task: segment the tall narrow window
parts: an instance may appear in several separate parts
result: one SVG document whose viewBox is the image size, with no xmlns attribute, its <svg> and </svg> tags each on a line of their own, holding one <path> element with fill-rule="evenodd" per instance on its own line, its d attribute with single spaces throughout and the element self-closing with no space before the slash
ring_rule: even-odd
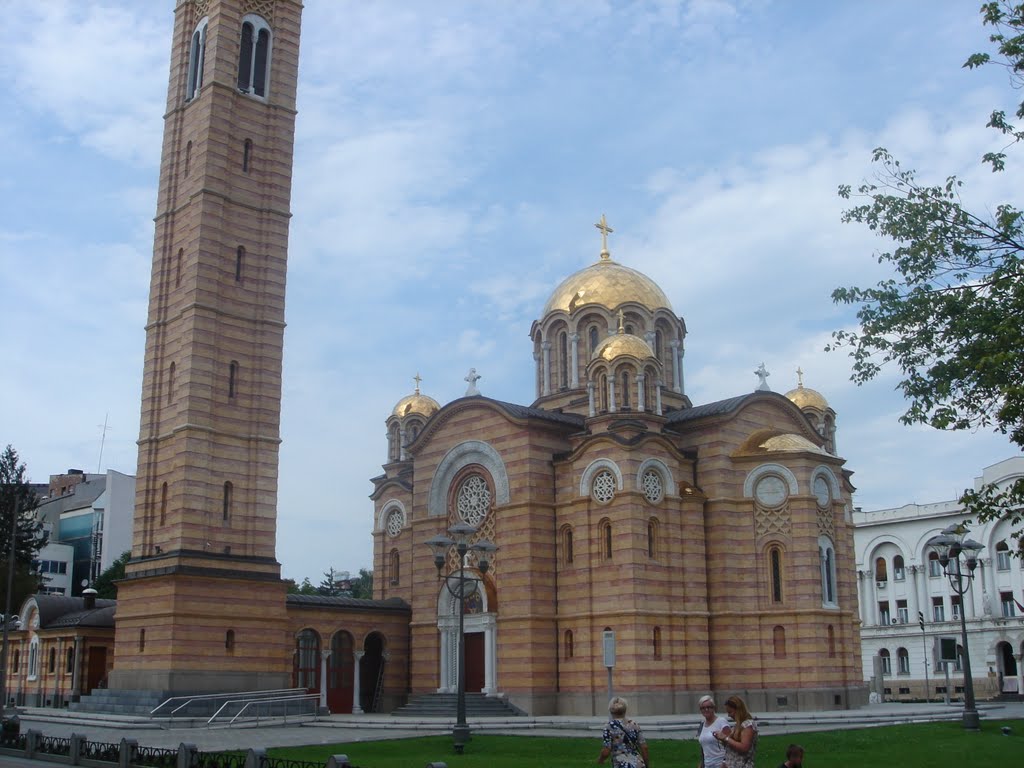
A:
<svg viewBox="0 0 1024 768">
<path fill-rule="evenodd" d="M 607 559 L 612 559 L 612 528 L 609 519 L 602 519 L 598 525 L 599 533 L 600 549 L 602 558 Z"/>
<path fill-rule="evenodd" d="M 569 366 L 567 334 L 564 331 L 559 334 L 559 361 L 560 369 L 559 374 L 560 378 L 559 383 L 561 388 L 567 388 L 568 384 L 568 366 Z"/>
<path fill-rule="evenodd" d="M 229 371 L 228 394 L 229 399 L 234 398 L 237 393 L 238 376 L 239 366 L 238 362 L 233 360 L 229 365 Z"/>
<path fill-rule="evenodd" d="M 243 20 L 238 68 L 237 86 L 240 91 L 262 97 L 266 96 L 267 84 L 269 77 L 269 70 L 271 39 L 270 29 L 265 20 L 256 15 L 246 15 Z"/>
<path fill-rule="evenodd" d="M 56 648 L 51 647 L 49 651 L 48 662 L 48 673 L 53 675 L 56 671 L 57 663 L 57 653 Z"/>
<path fill-rule="evenodd" d="M 566 659 L 571 659 L 574 655 L 574 641 L 573 632 L 570 630 L 565 630 L 563 637 L 563 657 Z"/>
<path fill-rule="evenodd" d="M 786 658 L 786 644 L 785 629 L 781 625 L 773 627 L 773 643 L 774 657 L 777 659 L 781 659 Z"/>
<path fill-rule="evenodd" d="M 233 484 L 229 481 L 224 483 L 223 489 L 222 518 L 225 521 L 229 520 L 232 508 Z"/>
<path fill-rule="evenodd" d="M 887 565 L 884 557 L 878 557 L 875 562 L 875 577 L 877 582 L 887 582 L 888 578 L 887 575 Z"/>
<path fill-rule="evenodd" d="M 905 563 L 904 558 L 900 555 L 895 555 L 893 561 L 894 581 L 905 581 Z"/>
<path fill-rule="evenodd" d="M 145 649 L 145 629 L 141 628 L 139 631 L 138 650 L 141 654 Z"/>
<path fill-rule="evenodd" d="M 772 603 L 782 603 L 782 583 L 781 570 L 782 566 L 781 555 L 781 550 L 777 547 L 771 547 L 769 554 L 769 559 L 771 590 Z"/>
<path fill-rule="evenodd" d="M 657 524 L 653 519 L 648 522 L 647 529 L 647 545 L 648 557 L 651 559 L 655 559 L 657 555 Z"/>
<path fill-rule="evenodd" d="M 208 24 L 208 18 L 203 18 L 196 27 L 192 36 L 187 81 L 186 101 L 190 100 L 196 96 L 203 84 L 205 57 L 206 39 Z"/>
<path fill-rule="evenodd" d="M 572 565 L 574 556 L 573 551 L 573 531 L 571 527 L 565 526 L 562 531 L 562 549 L 563 563 L 567 565 Z"/>
<path fill-rule="evenodd" d="M 996 546 L 997 570 L 1003 571 L 1010 570 L 1010 555 L 1007 542 L 1005 540 L 999 542 Z"/>
<path fill-rule="evenodd" d="M 834 658 L 836 655 L 836 644 L 835 631 L 833 625 L 827 625 L 827 650 L 829 658 Z"/>
<path fill-rule="evenodd" d="M 69 647 L 66 651 L 65 660 L 65 668 L 64 670 L 66 674 L 72 674 L 74 669 L 74 649 Z"/>
<path fill-rule="evenodd" d="M 932 598 L 932 617 L 934 622 L 941 622 L 945 621 L 944 602 L 942 596 Z"/>
<path fill-rule="evenodd" d="M 183 266 L 183 248 L 179 248 L 176 259 L 175 274 L 175 287 L 180 287 L 181 283 Z"/>
<path fill-rule="evenodd" d="M 597 327 L 592 325 L 588 330 L 589 346 L 590 357 L 592 358 L 596 350 L 599 343 L 599 332 Z"/>
<path fill-rule="evenodd" d="M 167 391 L 167 401 L 168 405 L 172 404 L 174 400 L 174 392 L 175 382 L 176 366 L 174 362 L 171 362 L 169 367 Z"/>
<path fill-rule="evenodd" d="M 163 526 L 166 522 L 166 516 L 168 497 L 168 486 L 167 482 L 164 482 L 161 487 L 160 514 L 160 525 Z"/>
<path fill-rule="evenodd" d="M 906 648 L 901 647 L 897 649 L 898 669 L 898 674 L 903 675 L 910 675 L 910 670 L 909 655 Z"/>
<path fill-rule="evenodd" d="M 241 282 L 243 273 L 244 261 L 245 263 L 246 250 L 243 246 L 239 246 L 236 250 L 235 273 L 235 282 Z"/>
<path fill-rule="evenodd" d="M 824 605 L 833 606 L 837 605 L 836 590 L 836 574 L 835 551 L 832 541 L 827 537 L 819 537 L 819 546 L 822 590 L 822 600 Z M 884 565 L 884 559 L 879 559 Z"/>
<path fill-rule="evenodd" d="M 653 657 L 659 660 L 662 656 L 662 645 L 661 628 L 657 626 L 653 628 L 652 642 L 653 650 Z"/>
<path fill-rule="evenodd" d="M 390 554 L 389 572 L 390 582 L 391 585 L 398 585 L 400 580 L 400 554 L 397 549 L 393 549 Z"/>
<path fill-rule="evenodd" d="M 884 648 L 879 651 L 879 655 L 882 661 L 882 670 L 883 674 L 891 675 L 891 658 L 889 650 Z"/>
<path fill-rule="evenodd" d="M 184 170 L 184 176 L 187 178 L 190 172 L 190 162 L 193 143 L 190 139 L 186 145 L 185 155 Z"/>
<path fill-rule="evenodd" d="M 622 409 L 626 410 L 630 408 L 630 396 L 629 377 L 628 372 L 623 371 L 621 375 L 621 385 L 622 389 L 621 396 Z"/>
<path fill-rule="evenodd" d="M 931 551 L 928 556 L 929 577 L 935 578 L 943 576 L 943 570 L 937 552 Z"/>
<path fill-rule="evenodd" d="M 235 632 L 232 628 L 226 631 L 225 640 L 225 647 L 226 651 L 230 654 L 234 652 L 235 646 Z"/>
<path fill-rule="evenodd" d="M 243 152 L 242 171 L 245 173 L 249 173 L 250 169 L 251 159 L 253 144 L 250 139 L 246 139 L 243 146 Z"/>
</svg>

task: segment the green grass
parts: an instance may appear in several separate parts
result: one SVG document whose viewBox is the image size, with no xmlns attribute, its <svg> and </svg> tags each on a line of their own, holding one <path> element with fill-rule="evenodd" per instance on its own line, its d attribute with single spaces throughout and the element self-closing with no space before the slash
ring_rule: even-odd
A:
<svg viewBox="0 0 1024 768">
<path fill-rule="evenodd" d="M 897 766 L 901 768 L 933 768 L 937 766 L 1024 766 L 1024 720 L 983 721 L 981 733 L 964 732 L 959 721 L 890 726 L 852 730 L 822 731 L 761 737 L 756 762 L 760 768 L 774 768 L 784 760 L 786 746 L 796 741 L 807 749 L 806 765 L 836 768 L 863 768 L 867 766 Z M 477 735 L 468 743 L 462 756 L 453 754 L 450 735 L 370 742 L 358 742 L 274 749 L 269 751 L 271 757 L 324 763 L 331 754 L 345 753 L 353 764 L 362 768 L 421 768 L 431 761 L 442 761 L 452 768 L 593 768 L 600 749 L 600 738 L 561 738 Z M 697 768 L 699 749 L 694 740 L 654 740 L 649 743 L 652 768 Z M 1008 737 L 1001 734 L 1000 727 L 1008 724 L 1014 732 Z"/>
</svg>

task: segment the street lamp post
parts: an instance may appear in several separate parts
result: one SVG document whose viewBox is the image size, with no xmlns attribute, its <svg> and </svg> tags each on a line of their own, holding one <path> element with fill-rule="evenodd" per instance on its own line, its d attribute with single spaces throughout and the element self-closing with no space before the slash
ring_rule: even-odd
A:
<svg viewBox="0 0 1024 768">
<path fill-rule="evenodd" d="M 459 558 L 458 578 L 454 589 L 449 577 L 444 578 L 445 587 L 450 595 L 458 600 L 459 608 L 459 617 L 457 665 L 457 696 L 456 723 L 453 729 L 453 746 L 456 754 L 462 754 L 466 743 L 470 737 L 470 730 L 466 721 L 465 682 L 465 650 L 464 627 L 466 590 L 465 559 L 468 552 L 475 552 L 479 554 L 478 568 L 481 573 L 486 573 L 489 568 L 489 556 L 498 550 L 494 544 L 486 540 L 481 540 L 471 544 L 470 539 L 477 532 L 477 528 L 461 521 L 447 530 L 450 536 L 436 535 L 426 542 L 433 552 L 435 565 L 440 579 L 447 555 L 453 547 Z"/>
<path fill-rule="evenodd" d="M 0 649 L 0 717 L 4 717 L 6 713 L 7 689 L 8 684 L 7 671 L 8 660 L 9 630 L 11 622 L 12 594 L 15 569 L 16 544 L 17 540 L 17 527 L 20 510 L 20 498 L 15 494 L 13 506 L 13 515 L 11 523 L 10 542 L 8 557 L 8 568 L 5 606 L 3 618 L 2 637 L 2 649 Z"/>
<path fill-rule="evenodd" d="M 984 546 L 971 539 L 964 538 L 968 530 L 961 525 L 951 525 L 944 530 L 941 535 L 932 542 L 938 553 L 940 562 L 952 588 L 960 597 L 960 617 L 962 641 L 962 655 L 964 678 L 964 701 L 963 728 L 967 730 L 979 730 L 979 717 L 976 709 L 965 615 L 965 604 L 964 595 L 969 590 L 978 562 L 978 554 Z M 967 571 L 963 571 L 961 564 L 961 554 Z"/>
</svg>

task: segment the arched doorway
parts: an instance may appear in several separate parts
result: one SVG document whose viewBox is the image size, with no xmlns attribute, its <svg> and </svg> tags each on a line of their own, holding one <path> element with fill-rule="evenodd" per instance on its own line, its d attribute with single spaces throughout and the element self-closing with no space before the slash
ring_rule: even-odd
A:
<svg viewBox="0 0 1024 768">
<path fill-rule="evenodd" d="M 362 658 L 360 660 L 360 691 L 361 707 L 364 712 L 379 712 L 385 672 L 385 638 L 378 632 L 371 632 L 364 641 Z"/>
<path fill-rule="evenodd" d="M 997 644 L 996 648 L 997 666 L 999 677 L 999 692 L 1018 693 L 1018 675 L 1017 662 L 1014 656 L 1012 647 L 1009 642 L 1002 641 Z"/>
<path fill-rule="evenodd" d="M 310 693 L 319 693 L 320 687 L 320 637 L 313 629 L 303 629 L 296 636 L 296 645 L 294 653 L 293 678 L 293 686 L 306 689 Z"/>
<path fill-rule="evenodd" d="M 353 673 L 354 669 L 353 636 L 346 631 L 342 630 L 335 633 L 331 641 L 331 652 L 329 660 L 328 671 L 327 705 L 332 713 L 351 713 L 353 708 Z"/>
<path fill-rule="evenodd" d="M 496 616 L 494 612 L 496 600 L 491 583 L 480 573 L 466 569 L 467 592 L 464 603 L 465 687 L 466 692 L 492 693 L 497 690 L 496 679 Z M 456 693 L 458 686 L 458 649 L 459 601 L 456 595 L 451 593 L 445 583 L 441 584 L 438 599 L 438 628 L 441 634 L 439 693 Z M 452 589 L 457 593 L 458 571 L 446 577 L 448 582 L 455 585 Z"/>
</svg>

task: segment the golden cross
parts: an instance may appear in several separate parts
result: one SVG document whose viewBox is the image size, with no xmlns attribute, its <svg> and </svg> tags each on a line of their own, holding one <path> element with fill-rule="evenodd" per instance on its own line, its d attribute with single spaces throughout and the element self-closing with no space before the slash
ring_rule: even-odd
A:
<svg viewBox="0 0 1024 768">
<path fill-rule="evenodd" d="M 797 370 L 796 368 L 796 372 L 798 376 L 798 386 L 802 388 L 803 387 L 802 378 L 803 372 L 799 366 Z"/>
<path fill-rule="evenodd" d="M 416 394 L 419 394 L 419 389 L 420 389 L 419 385 L 422 380 L 418 372 L 414 377 L 414 381 L 416 382 L 415 390 Z"/>
<path fill-rule="evenodd" d="M 618 327 L 618 333 L 624 333 L 624 311 L 621 309 L 619 309 L 618 314 L 618 318 L 619 322 Z"/>
<path fill-rule="evenodd" d="M 614 231 L 607 223 L 605 214 L 602 212 L 601 220 L 594 225 L 602 232 L 602 249 L 600 253 L 601 259 L 606 259 L 610 258 L 610 252 L 608 251 L 607 240 L 607 235 Z"/>
</svg>

